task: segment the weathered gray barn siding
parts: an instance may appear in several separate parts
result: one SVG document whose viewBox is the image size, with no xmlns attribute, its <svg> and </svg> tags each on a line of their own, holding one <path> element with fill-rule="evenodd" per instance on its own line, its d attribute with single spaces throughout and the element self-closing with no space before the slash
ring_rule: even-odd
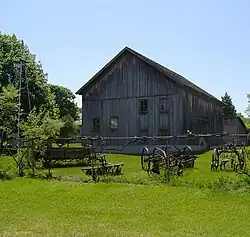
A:
<svg viewBox="0 0 250 237">
<path fill-rule="evenodd" d="M 223 124 L 221 108 L 221 104 L 189 88 L 179 84 L 165 76 L 165 75 L 155 68 L 139 58 L 131 52 L 126 51 L 120 57 L 107 68 L 96 78 L 94 83 L 90 84 L 87 90 L 82 97 L 83 112 L 82 115 L 82 135 L 91 136 L 97 135 L 104 136 L 144 136 L 175 135 L 184 134 L 188 128 L 195 133 L 218 133 L 223 131 Z M 142 114 L 139 113 L 140 99 L 148 99 L 148 113 Z M 111 130 L 110 125 L 110 117 L 115 117 L 119 118 L 119 128 L 116 130 Z M 95 117 L 100 118 L 100 131 L 92 131 L 92 119 Z M 163 111 L 159 110 L 163 104 Z"/>
<path fill-rule="evenodd" d="M 194 92 L 187 89 L 183 98 L 185 106 L 184 113 L 185 114 L 184 119 L 185 128 L 190 130 L 195 133 L 200 134 L 204 134 L 223 133 L 223 116 L 221 108 L 221 105 L 212 100 Z"/>
<path fill-rule="evenodd" d="M 224 130 L 226 133 L 235 134 L 247 134 L 248 132 L 244 123 L 241 119 L 240 117 L 234 117 L 236 118 L 226 120 L 225 118 L 224 123 Z"/>
<path fill-rule="evenodd" d="M 182 133 L 183 129 L 182 122 L 183 114 L 181 93 L 180 89 L 169 80 L 168 80 L 156 70 L 129 53 L 122 57 L 116 65 L 106 72 L 105 77 L 99 79 L 100 82 L 92 89 L 92 93 L 87 95 L 82 101 L 83 107 L 83 135 L 96 134 L 104 136 L 130 136 L 147 135 L 154 136 L 159 135 L 160 124 L 163 130 L 166 125 L 167 130 L 166 135 Z M 139 99 L 148 99 L 148 114 L 139 114 Z M 92 117 L 101 117 L 101 132 L 92 132 Z M 110 126 L 110 116 L 117 116 L 119 119 L 119 129 L 115 131 L 111 131 Z M 166 106 L 170 112 L 160 113 L 160 101 Z"/>
</svg>

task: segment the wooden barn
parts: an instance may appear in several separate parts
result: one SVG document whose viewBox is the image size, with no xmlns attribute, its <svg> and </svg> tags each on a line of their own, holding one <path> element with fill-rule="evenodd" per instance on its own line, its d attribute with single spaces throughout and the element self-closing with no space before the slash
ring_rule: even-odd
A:
<svg viewBox="0 0 250 237">
<path fill-rule="evenodd" d="M 225 118 L 224 119 L 224 132 L 231 134 L 248 134 L 248 131 L 244 123 L 240 117 L 236 117 L 231 119 Z"/>
<path fill-rule="evenodd" d="M 118 54 L 83 86 L 75 93 L 82 96 L 82 136 L 128 137 L 133 136 L 154 136 L 177 135 L 186 134 L 187 129 L 199 134 L 218 133 L 223 133 L 223 118 L 222 111 L 223 103 L 219 100 L 180 75 L 172 71 L 135 51 L 130 48 L 126 47 Z"/>
</svg>

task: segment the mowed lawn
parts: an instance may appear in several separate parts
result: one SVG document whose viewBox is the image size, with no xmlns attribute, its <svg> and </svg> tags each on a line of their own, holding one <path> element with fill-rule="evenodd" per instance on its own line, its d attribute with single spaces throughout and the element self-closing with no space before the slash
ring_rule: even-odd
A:
<svg viewBox="0 0 250 237">
<path fill-rule="evenodd" d="M 47 181 L 24 178 L 0 182 L 0 236 L 80 236 L 179 236 L 249 236 L 250 230 L 249 216 L 250 212 L 250 195 L 219 192 L 209 190 L 179 187 L 169 187 L 145 185 L 104 183 L 88 184 L 73 182 Z"/>
</svg>

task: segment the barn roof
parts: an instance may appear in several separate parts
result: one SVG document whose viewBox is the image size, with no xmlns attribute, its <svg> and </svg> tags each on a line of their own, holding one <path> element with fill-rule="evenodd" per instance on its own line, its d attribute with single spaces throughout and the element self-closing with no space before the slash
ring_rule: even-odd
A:
<svg viewBox="0 0 250 237">
<path fill-rule="evenodd" d="M 126 52 L 129 52 L 135 56 L 139 58 L 146 63 L 150 65 L 162 73 L 168 78 L 185 87 L 191 88 L 191 89 L 212 99 L 223 105 L 224 105 L 224 103 L 204 90 L 199 87 L 179 74 L 163 66 L 158 63 L 139 53 L 128 47 L 126 47 L 121 51 L 110 61 L 98 72 L 84 85 L 75 93 L 78 94 L 83 94 L 84 90 L 87 89 L 88 86 L 93 83 L 96 78 L 117 59 L 123 54 Z"/>
</svg>

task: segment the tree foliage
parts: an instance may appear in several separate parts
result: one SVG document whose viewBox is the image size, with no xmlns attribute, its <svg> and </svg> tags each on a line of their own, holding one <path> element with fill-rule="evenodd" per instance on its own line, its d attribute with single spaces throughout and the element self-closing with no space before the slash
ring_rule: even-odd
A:
<svg viewBox="0 0 250 237">
<path fill-rule="evenodd" d="M 38 110 L 34 109 L 34 110 L 30 112 L 27 121 L 23 121 L 20 127 L 21 129 L 22 137 L 26 140 L 24 149 L 21 148 L 21 152 L 17 154 L 18 155 L 13 157 L 17 165 L 19 172 L 19 176 L 22 176 L 24 172 L 24 168 L 27 168 L 32 171 L 32 175 L 34 176 L 36 172 L 37 168 L 41 162 L 44 163 L 46 158 L 45 153 L 47 148 L 48 140 L 51 139 L 57 138 L 59 135 L 61 127 L 63 127 L 63 123 L 61 120 L 57 119 L 51 117 L 49 112 L 42 109 Z M 51 176 L 51 174 L 49 168 L 49 172 Z"/>
<path fill-rule="evenodd" d="M 80 134 L 79 127 L 75 122 L 73 118 L 69 115 L 67 115 L 63 117 L 62 120 L 64 124 L 65 125 L 61 128 L 60 133 L 60 137 L 66 138 L 70 137 L 74 137 L 78 135 L 79 136 Z"/>
<path fill-rule="evenodd" d="M 223 109 L 223 113 L 224 117 L 229 118 L 235 118 L 233 117 L 237 116 L 236 109 L 232 101 L 232 98 L 228 95 L 227 91 L 224 96 L 221 97 L 223 103 L 225 103 L 225 107 Z"/>
<path fill-rule="evenodd" d="M 17 121 L 18 110 L 19 108 L 18 104 L 16 101 L 18 96 L 18 92 L 13 85 L 10 84 L 5 87 L 1 87 L 2 91 L 0 94 L 0 144 L 0 148 L 2 151 L 4 141 L 7 139 L 8 135 L 14 132 L 16 127 Z"/>
<path fill-rule="evenodd" d="M 21 84 L 22 88 L 21 93 L 21 106 L 24 114 L 26 114 L 30 111 L 29 109 L 28 96 L 26 86 L 27 81 L 30 94 L 31 104 L 33 107 L 34 105 L 38 108 L 43 108 L 50 112 L 52 116 L 56 109 L 54 97 L 53 93 L 51 93 L 50 88 L 47 83 L 47 74 L 43 70 L 42 65 L 40 61 L 37 62 L 34 55 L 30 53 L 27 45 L 22 45 L 22 41 L 17 39 L 15 35 L 0 34 L 0 90 L 5 86 L 11 83 L 19 89 L 19 80 L 21 80 Z M 27 78 L 28 80 L 24 80 Z"/>
<path fill-rule="evenodd" d="M 72 117 L 74 121 L 79 118 L 79 110 L 76 103 L 74 102 L 75 98 L 75 95 L 69 89 L 62 86 L 54 85 L 50 85 L 50 89 L 51 91 L 55 96 L 55 103 L 57 104 L 59 111 L 60 118 L 62 118 L 66 116 L 68 116 Z"/>
<path fill-rule="evenodd" d="M 248 117 L 250 118 L 250 94 L 247 94 L 247 98 L 248 102 L 247 107 L 245 111 Z"/>
<path fill-rule="evenodd" d="M 28 117 L 27 121 L 22 122 L 21 126 L 20 126 L 22 133 L 23 137 L 31 139 L 32 138 L 34 139 L 39 138 L 41 140 L 46 140 L 55 138 L 59 136 L 61 127 L 65 124 L 58 118 L 56 119 L 51 117 L 49 112 L 42 109 L 38 110 L 38 114 L 36 109 L 32 110 L 34 111 L 31 111 Z"/>
</svg>

